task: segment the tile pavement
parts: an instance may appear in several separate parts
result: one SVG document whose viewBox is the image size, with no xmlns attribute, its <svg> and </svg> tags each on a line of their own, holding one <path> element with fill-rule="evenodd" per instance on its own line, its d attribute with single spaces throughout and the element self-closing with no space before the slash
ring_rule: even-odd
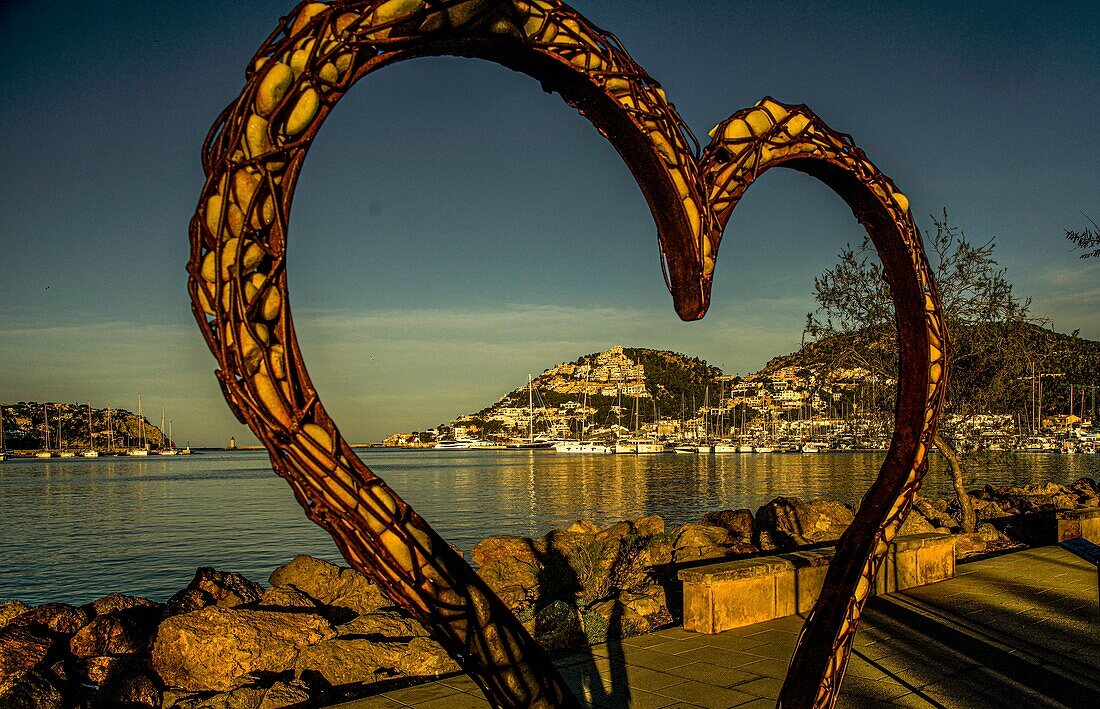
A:
<svg viewBox="0 0 1100 709">
<path fill-rule="evenodd" d="M 1041 547 L 959 565 L 957 578 L 871 600 L 865 613 L 837 706 L 853 708 L 887 706 L 936 708 L 957 707 L 1100 707 L 1100 624 L 1097 620 L 1097 573 L 1092 566 L 1057 547 Z M 597 646 L 555 659 L 564 677 L 586 706 L 652 709 L 671 707 L 773 707 L 803 618 L 792 616 L 714 635 L 702 635 L 675 628 Z M 339 709 L 480 708 L 489 707 L 478 687 L 467 676 L 460 675 L 337 705 Z"/>
</svg>

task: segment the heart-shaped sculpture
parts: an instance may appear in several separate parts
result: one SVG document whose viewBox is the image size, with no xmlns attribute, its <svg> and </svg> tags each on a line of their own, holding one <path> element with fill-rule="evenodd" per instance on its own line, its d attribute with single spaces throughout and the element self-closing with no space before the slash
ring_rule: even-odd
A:
<svg viewBox="0 0 1100 709">
<path fill-rule="evenodd" d="M 901 354 L 894 437 L 880 472 L 838 545 L 820 596 L 804 625 L 779 700 L 780 706 L 829 707 L 835 702 L 862 608 L 889 545 L 908 512 L 924 473 L 946 379 L 946 336 L 938 295 L 906 199 L 845 135 L 835 133 L 804 106 L 787 105 L 768 98 L 718 124 L 702 152 L 657 83 L 634 62 L 618 41 L 557 0 L 341 0 L 297 5 L 256 53 L 242 95 L 220 115 L 202 149 L 207 179 L 190 230 L 189 292 L 202 332 L 222 368 L 216 372 L 228 404 L 268 448 L 274 469 L 290 483 L 307 516 L 331 534 L 347 560 L 426 626 L 498 706 L 577 706 L 576 700 L 538 644 L 462 558 L 429 525 L 355 455 L 321 405 L 301 358 L 287 300 L 285 261 L 288 216 L 297 176 L 312 140 L 335 103 L 358 79 L 390 63 L 419 56 L 456 55 L 485 58 L 531 75 L 587 117 L 623 156 L 651 207 L 676 311 L 685 321 L 702 317 L 708 306 L 715 258 L 726 222 L 746 188 L 765 170 L 778 165 L 814 175 L 840 194 L 867 229 L 884 264 L 894 302 Z"/>
</svg>

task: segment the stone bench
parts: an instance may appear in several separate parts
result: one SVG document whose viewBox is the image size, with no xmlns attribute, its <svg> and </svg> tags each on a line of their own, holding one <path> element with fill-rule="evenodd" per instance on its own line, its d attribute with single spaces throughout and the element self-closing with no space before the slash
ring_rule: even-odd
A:
<svg viewBox="0 0 1100 709">
<path fill-rule="evenodd" d="M 835 551 L 834 546 L 724 562 L 679 570 L 678 579 L 683 582 L 684 629 L 709 634 L 798 613 L 808 612 L 820 593 L 829 563 Z M 945 534 L 928 533 L 895 538 L 877 575 L 874 593 L 881 595 L 952 578 L 955 574 L 954 536 Z"/>
<path fill-rule="evenodd" d="M 1100 544 L 1100 508 L 1084 508 L 1073 510 L 1064 510 L 1056 513 L 1054 522 L 1055 542 L 1061 542 L 1071 539 L 1082 538 L 1096 544 Z"/>
</svg>

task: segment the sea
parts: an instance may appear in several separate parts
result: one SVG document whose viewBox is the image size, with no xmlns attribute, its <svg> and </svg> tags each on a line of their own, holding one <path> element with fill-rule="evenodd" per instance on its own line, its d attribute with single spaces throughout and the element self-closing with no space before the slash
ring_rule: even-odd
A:
<svg viewBox="0 0 1100 709">
<path fill-rule="evenodd" d="M 340 554 L 326 533 L 306 519 L 287 483 L 273 473 L 265 451 L 207 451 L 172 458 L 12 459 L 0 463 L 0 601 L 85 603 L 114 591 L 164 600 L 187 584 L 200 565 L 239 573 L 265 584 L 272 570 L 301 553 L 341 562 Z M 767 454 L 566 456 L 540 450 L 411 450 L 361 448 L 361 458 L 424 516 L 444 538 L 467 552 L 481 539 L 494 534 L 537 536 L 581 518 L 603 524 L 657 513 L 671 526 L 700 519 L 707 510 L 756 508 L 781 495 L 857 502 L 877 474 L 884 453 Z M 964 459 L 968 486 L 1068 482 L 1084 476 L 1100 478 L 1100 456 L 998 453 Z M 953 495 L 942 458 L 934 454 L 922 495 L 949 498 Z"/>
</svg>

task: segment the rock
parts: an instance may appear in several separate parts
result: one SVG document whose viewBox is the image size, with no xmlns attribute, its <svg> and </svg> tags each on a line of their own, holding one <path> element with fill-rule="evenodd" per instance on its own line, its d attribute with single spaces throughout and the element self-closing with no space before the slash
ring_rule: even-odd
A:
<svg viewBox="0 0 1100 709">
<path fill-rule="evenodd" d="M 675 543 L 675 548 L 710 546 L 722 546 L 732 541 L 729 531 L 724 527 L 695 524 L 688 523 L 679 527 Z"/>
<path fill-rule="evenodd" d="M 643 537 L 650 537 L 661 534 L 665 531 L 665 524 L 663 519 L 657 515 L 649 515 L 638 519 L 633 522 L 634 532 Z"/>
<path fill-rule="evenodd" d="M 16 600 L 0 602 L 0 628 L 6 625 L 12 620 L 18 616 L 26 612 L 31 609 L 26 604 Z"/>
<path fill-rule="evenodd" d="M 158 708 L 162 706 L 162 697 L 158 680 L 150 668 L 131 664 L 112 673 L 105 683 L 101 685 L 96 697 L 95 707 L 126 707 L 130 709 L 136 709 L 140 707 Z"/>
<path fill-rule="evenodd" d="M 634 528 L 631 522 L 623 522 L 609 525 L 596 533 L 596 539 L 602 543 L 617 542 L 621 542 L 623 539 L 635 534 Z"/>
<path fill-rule="evenodd" d="M 936 525 L 932 524 L 915 506 L 910 511 L 897 533 L 898 536 L 902 536 L 932 532 L 936 531 Z"/>
<path fill-rule="evenodd" d="M 608 599 L 591 605 L 586 609 L 590 613 L 602 617 L 606 622 L 606 635 L 607 639 L 626 637 L 643 633 L 649 630 L 649 623 L 644 617 L 638 614 L 625 605 L 618 599 Z"/>
<path fill-rule="evenodd" d="M 674 543 L 673 562 L 680 563 L 726 556 L 727 552 L 726 545 L 734 542 L 728 530 L 722 527 L 688 523 L 675 530 L 677 535 Z"/>
<path fill-rule="evenodd" d="M 112 674 L 126 662 L 128 658 L 111 656 L 97 656 L 80 659 L 77 663 L 78 673 L 85 683 L 96 686 L 104 684 Z"/>
<path fill-rule="evenodd" d="M 201 567 L 196 572 L 195 576 L 186 588 L 172 596 L 166 603 L 168 614 L 173 615 L 189 612 L 210 606 L 233 608 L 253 603 L 259 600 L 263 590 L 261 586 L 236 572 L 222 572 L 210 567 Z"/>
<path fill-rule="evenodd" d="M 675 549 L 676 532 L 661 532 L 646 539 L 646 543 L 639 558 L 639 564 L 644 567 L 653 567 L 666 565 L 672 563 Z"/>
<path fill-rule="evenodd" d="M 255 671 L 282 672 L 293 667 L 301 649 L 334 638 L 336 633 L 323 617 L 313 614 L 230 609 L 212 606 L 201 610 L 168 618 L 159 627 L 152 652 L 153 666 L 165 684 L 182 689 L 196 691 L 227 691 L 249 683 L 247 676 Z"/>
<path fill-rule="evenodd" d="M 976 531 L 971 534 L 958 534 L 955 538 L 955 547 L 956 557 L 960 558 L 972 555 L 985 553 L 1013 546 L 1011 540 L 990 524 L 985 523 L 979 525 Z"/>
<path fill-rule="evenodd" d="M 570 647 L 581 643 L 584 638 L 584 633 L 577 608 L 562 601 L 556 600 L 537 611 L 533 620 L 526 624 L 538 642 L 549 651 L 554 651 Z"/>
<path fill-rule="evenodd" d="M 428 633 L 420 623 L 413 619 L 405 617 L 394 611 L 380 611 L 373 613 L 363 614 L 336 629 L 340 638 L 359 637 L 365 639 L 406 639 L 412 637 L 427 637 Z"/>
<path fill-rule="evenodd" d="M 941 528 L 956 529 L 960 525 L 947 512 L 947 504 L 946 500 L 937 500 L 930 502 L 922 498 L 918 497 L 914 503 L 914 509 L 938 529 Z"/>
<path fill-rule="evenodd" d="M 338 639 L 328 640 L 302 649 L 294 664 L 295 675 L 304 679 L 316 674 L 332 685 L 341 685 L 375 681 L 380 677 L 391 676 L 394 672 L 411 677 L 431 676 L 458 671 L 459 667 L 436 642 L 424 637 L 417 637 L 405 642 L 387 642 L 359 639 Z"/>
<path fill-rule="evenodd" d="M 256 606 L 257 609 L 270 610 L 296 610 L 303 609 L 309 611 L 316 611 L 318 607 L 317 603 L 307 594 L 291 586 L 272 586 L 265 590 Z"/>
<path fill-rule="evenodd" d="M 493 559 L 477 568 L 477 573 L 486 584 L 493 590 L 506 606 L 514 611 L 527 606 L 539 597 L 540 581 L 543 577 L 537 565 L 512 558 Z"/>
<path fill-rule="evenodd" d="M 377 586 L 361 574 L 349 568 L 342 568 L 328 562 L 299 554 L 290 562 L 274 571 L 269 580 L 272 586 L 291 586 L 323 605 L 345 610 L 356 614 L 373 612 L 382 608 L 390 608 L 394 605 Z"/>
<path fill-rule="evenodd" d="M 84 610 L 88 611 L 94 616 L 103 615 L 138 608 L 161 609 L 163 605 L 143 597 L 116 593 L 112 593 L 83 606 Z"/>
<path fill-rule="evenodd" d="M 640 616 L 647 618 L 664 614 L 668 612 L 666 595 L 663 587 L 657 584 L 653 584 L 641 593 L 623 592 L 619 594 L 619 600 L 627 608 Z"/>
<path fill-rule="evenodd" d="M 36 670 L 23 669 L 5 677 L 0 677 L 0 706 L 4 709 L 60 709 L 65 706 L 62 694 L 46 675 Z"/>
<path fill-rule="evenodd" d="M 166 691 L 164 695 L 164 707 L 176 709 L 278 709 L 284 707 L 308 706 L 310 697 L 308 685 L 298 680 L 292 680 L 288 682 L 277 681 L 269 687 L 259 686 L 248 686 L 210 696 L 203 694 L 181 693 Z"/>
<path fill-rule="evenodd" d="M 806 502 L 796 497 L 778 497 L 759 509 L 755 518 L 758 533 L 766 531 L 774 542 L 784 549 L 838 539 L 855 517 L 851 508 L 838 502 L 825 500 L 813 500 Z"/>
<path fill-rule="evenodd" d="M 72 635 L 91 620 L 91 614 L 86 610 L 62 603 L 47 603 L 29 610 L 10 620 L 8 625 L 20 625 L 25 627 L 42 626 L 56 633 L 64 635 Z"/>
<path fill-rule="evenodd" d="M 36 633 L 34 628 L 22 625 L 10 624 L 0 630 L 0 679 L 12 676 L 20 671 L 32 669 L 45 659 L 55 643 L 54 639 Z"/>
<path fill-rule="evenodd" d="M 566 530 L 564 531 L 582 534 L 597 534 L 600 530 L 599 526 L 589 520 L 579 520 L 564 529 Z"/>
<path fill-rule="evenodd" d="M 124 612 L 100 615 L 71 637 L 69 645 L 71 653 L 77 657 L 89 657 L 99 655 L 121 655 L 141 653 L 145 650 L 156 629 L 156 622 L 152 619 L 145 623 L 139 621 L 139 614 L 132 613 L 133 608 L 130 613 Z M 155 608 L 137 607 L 138 611 L 144 610 L 156 612 Z"/>
<path fill-rule="evenodd" d="M 725 510 L 706 513 L 703 518 L 704 525 L 724 528 L 729 531 L 733 538 L 745 544 L 752 544 L 754 528 L 754 519 L 751 511 L 747 509 Z"/>
<path fill-rule="evenodd" d="M 772 532 L 765 530 L 761 530 L 758 535 L 757 540 L 757 546 L 762 551 L 773 551 L 781 549 L 779 541 L 775 539 Z"/>
<path fill-rule="evenodd" d="M 532 540 L 528 538 L 503 535 L 495 535 L 487 538 L 475 545 L 471 551 L 471 559 L 474 565 L 479 567 L 499 559 L 516 559 L 531 564 L 537 564 L 539 560 L 539 554 L 537 554 Z"/>
</svg>

